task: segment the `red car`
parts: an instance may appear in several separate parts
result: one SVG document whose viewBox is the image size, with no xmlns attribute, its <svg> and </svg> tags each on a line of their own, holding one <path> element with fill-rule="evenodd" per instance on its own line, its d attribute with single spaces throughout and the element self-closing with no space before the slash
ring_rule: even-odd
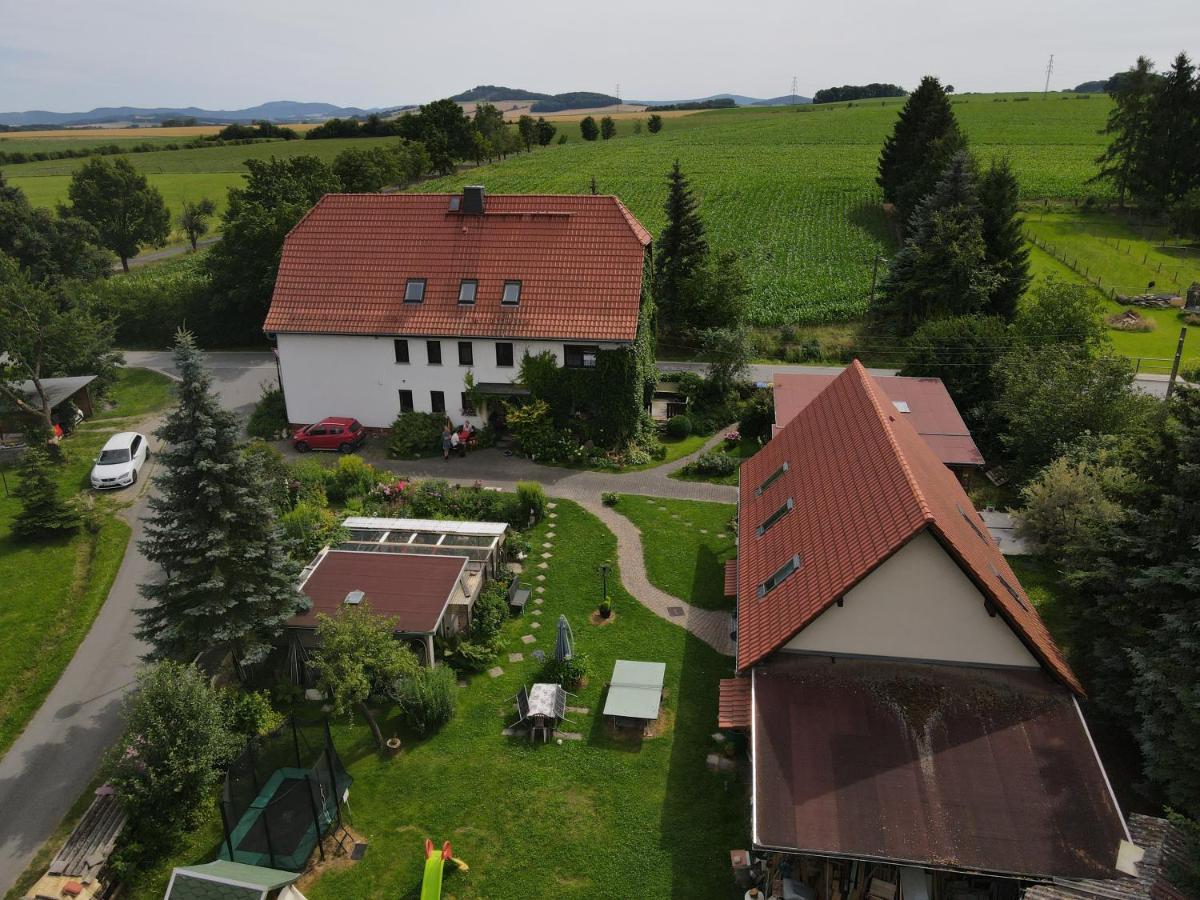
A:
<svg viewBox="0 0 1200 900">
<path fill-rule="evenodd" d="M 339 417 L 328 417 L 317 423 L 295 430 L 292 437 L 293 447 L 299 452 L 307 452 L 311 450 L 336 450 L 343 453 L 348 453 L 357 448 L 364 442 L 366 435 L 361 424 L 356 419 Z"/>
</svg>

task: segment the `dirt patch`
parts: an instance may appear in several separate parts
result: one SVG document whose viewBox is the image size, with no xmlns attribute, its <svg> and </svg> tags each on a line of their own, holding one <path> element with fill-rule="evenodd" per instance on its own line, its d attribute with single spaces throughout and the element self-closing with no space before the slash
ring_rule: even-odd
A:
<svg viewBox="0 0 1200 900">
<path fill-rule="evenodd" d="M 311 866 L 296 883 L 297 888 L 303 893 L 326 872 L 342 870 L 353 866 L 356 861 L 351 859 L 349 855 L 356 843 L 367 843 L 366 838 L 348 825 L 345 829 L 347 837 L 336 827 L 321 841 L 325 857 L 323 861 L 319 852 L 315 851 L 310 860 Z M 334 835 L 342 835 L 341 847 Z"/>
<path fill-rule="evenodd" d="M 589 617 L 589 621 L 592 625 L 601 626 L 609 625 L 617 620 L 618 616 L 614 610 L 607 618 L 602 617 L 598 610 L 594 610 Z"/>
</svg>

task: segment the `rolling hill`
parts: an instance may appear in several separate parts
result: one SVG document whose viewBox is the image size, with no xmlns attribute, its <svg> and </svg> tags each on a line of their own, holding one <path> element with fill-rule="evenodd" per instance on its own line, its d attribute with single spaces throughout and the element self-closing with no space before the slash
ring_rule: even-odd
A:
<svg viewBox="0 0 1200 900">
<path fill-rule="evenodd" d="M 246 108 L 233 110 L 209 110 L 196 107 L 168 107 L 148 108 L 127 106 L 95 108 L 85 112 L 57 112 L 38 110 L 0 113 L 0 125 L 19 126 L 77 126 L 121 122 L 156 123 L 166 119 L 190 117 L 204 123 L 216 123 L 245 122 L 265 119 L 277 123 L 298 122 L 314 119 L 357 116 L 385 110 L 342 107 L 326 103 L 282 100 L 269 102 Z"/>
</svg>

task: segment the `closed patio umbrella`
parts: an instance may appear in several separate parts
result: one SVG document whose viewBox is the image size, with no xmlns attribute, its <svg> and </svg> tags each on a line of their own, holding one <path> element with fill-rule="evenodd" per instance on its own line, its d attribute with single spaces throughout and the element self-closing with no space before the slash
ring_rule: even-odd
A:
<svg viewBox="0 0 1200 900">
<path fill-rule="evenodd" d="M 555 658 L 559 661 L 570 659 L 573 655 L 573 635 L 569 624 L 564 615 L 560 614 L 557 626 L 557 632 L 555 648 Z"/>
</svg>

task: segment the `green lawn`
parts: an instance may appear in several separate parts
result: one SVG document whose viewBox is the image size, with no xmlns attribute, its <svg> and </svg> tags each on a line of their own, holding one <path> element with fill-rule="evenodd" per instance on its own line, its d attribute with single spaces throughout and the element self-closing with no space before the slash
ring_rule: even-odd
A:
<svg viewBox="0 0 1200 900">
<path fill-rule="evenodd" d="M 641 533 L 647 574 L 651 582 L 660 589 L 691 604 L 708 609 L 730 609 L 733 603 L 724 596 L 724 562 L 736 554 L 736 541 L 728 524 L 736 512 L 736 505 L 707 502 L 653 498 L 637 495 L 622 494 L 615 510 L 631 520 Z"/>
<path fill-rule="evenodd" d="M 121 417 L 138 417 L 162 410 L 174 402 L 174 381 L 158 372 L 139 368 L 120 368 L 109 401 L 102 401 L 92 420 L 103 420 Z"/>
<path fill-rule="evenodd" d="M 615 538 L 594 518 L 569 501 L 558 501 L 557 516 L 530 532 L 537 545 L 553 530 L 555 547 L 545 579 L 545 603 L 506 625 L 502 677 L 474 676 L 459 694 L 456 719 L 425 740 L 402 732 L 390 714 L 383 731 L 402 734 L 406 750 L 394 760 L 376 754 L 365 724 L 336 727 L 335 739 L 355 780 L 350 799 L 354 825 L 371 843 L 363 861 L 328 873 L 302 889 L 311 900 L 388 900 L 418 897 L 424 838 L 452 841 L 455 855 L 470 863 L 470 873 L 448 874 L 444 896 L 466 899 L 665 897 L 685 889 L 688 897 L 724 900 L 732 891 L 727 851 L 748 841 L 745 785 L 740 776 L 708 772 L 704 758 L 715 746 L 718 679 L 732 674 L 732 661 L 638 604 L 621 589 L 618 578 L 608 579 L 616 615 L 610 625 L 594 626 L 587 621 L 599 598 L 598 564 L 615 559 Z M 570 704 L 589 708 L 589 714 L 570 714 L 584 740 L 545 745 L 500 735 L 512 718 L 514 693 L 537 678 L 538 664 L 529 657 L 533 648 L 552 652 L 556 617 L 562 612 L 573 625 L 577 649 L 590 658 L 592 675 Z M 614 736 L 598 715 L 615 659 L 666 661 L 663 735 L 646 739 Z M 129 900 L 159 900 L 172 864 L 210 859 L 220 833 L 214 813 L 178 856 L 130 884 Z M 509 663 L 507 652 L 524 652 L 524 662 Z M 519 635 L 536 634 L 536 645 L 521 644 Z"/>
<path fill-rule="evenodd" d="M 670 473 L 669 477 L 677 480 L 703 482 L 723 485 L 736 486 L 739 482 L 739 471 L 735 470 L 727 475 L 719 476 L 699 475 L 687 473 L 680 470 Z M 713 450 L 720 450 L 743 461 L 750 458 L 761 449 L 761 445 L 755 441 L 744 438 L 733 447 L 723 444 Z"/>
<path fill-rule="evenodd" d="M 9 493 L 19 482 L 19 469 L 5 470 L 8 491 L 0 486 L 0 583 L 4 583 L 6 601 L 0 605 L 0 631 L 7 646 L 21 651 L 0 654 L 0 754 L 10 746 L 59 677 L 102 606 L 125 553 L 130 527 L 113 513 L 107 514 L 97 534 L 82 531 L 73 537 L 29 544 L 14 541 L 10 527 L 20 505 Z M 104 416 L 143 416 L 163 408 L 170 402 L 169 379 L 144 370 L 122 369 L 111 393 L 112 409 L 84 424 L 63 443 L 68 462 L 55 472 L 62 496 L 69 497 L 88 489 L 87 478 L 95 456 L 117 427 L 106 422 Z"/>
</svg>

